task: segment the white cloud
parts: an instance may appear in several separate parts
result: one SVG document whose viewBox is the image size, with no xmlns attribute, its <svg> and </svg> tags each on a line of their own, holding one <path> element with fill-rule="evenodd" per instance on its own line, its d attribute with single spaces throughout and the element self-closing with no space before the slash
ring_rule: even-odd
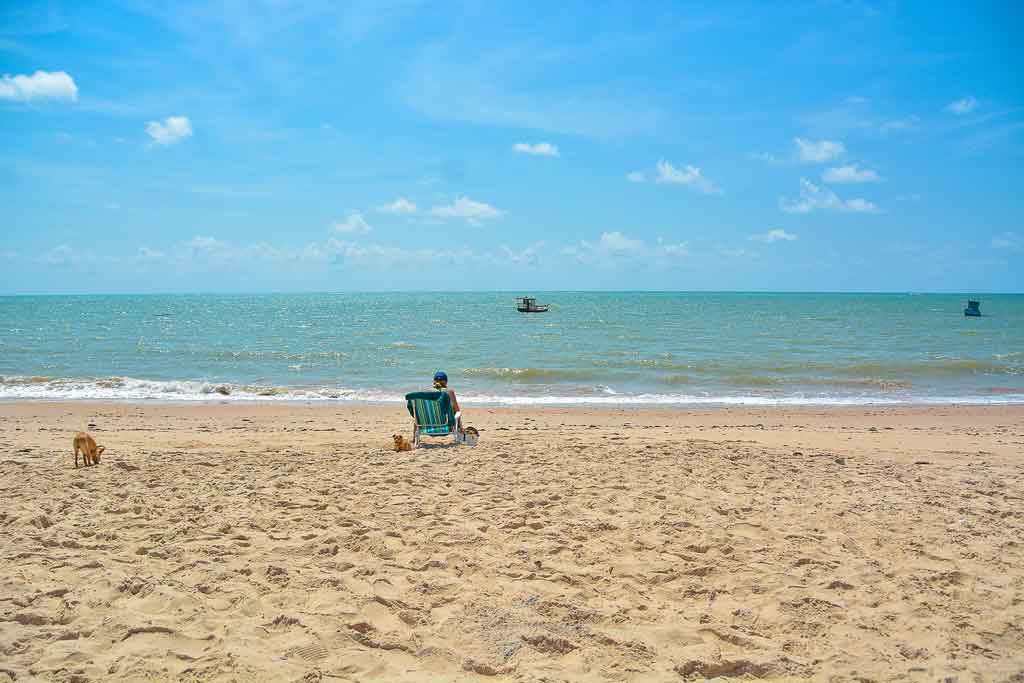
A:
<svg viewBox="0 0 1024 683">
<path fill-rule="evenodd" d="M 576 244 L 563 246 L 558 253 L 576 263 L 590 265 L 610 264 L 626 262 L 663 265 L 671 267 L 679 265 L 680 260 L 689 256 L 688 242 L 666 243 L 660 238 L 653 245 L 641 239 L 633 239 L 619 231 L 607 231 L 602 233 L 596 242 L 582 240 Z"/>
<path fill-rule="evenodd" d="M 797 234 L 788 233 L 782 229 L 772 229 L 763 234 L 751 235 L 748 240 L 761 242 L 768 244 L 780 241 L 794 241 L 798 239 Z"/>
<path fill-rule="evenodd" d="M 945 109 L 949 112 L 958 115 L 964 115 L 973 111 L 978 106 L 978 101 L 973 96 L 969 96 L 950 103 Z"/>
<path fill-rule="evenodd" d="M 806 163 L 822 163 L 843 157 L 846 153 L 845 147 L 843 143 L 839 141 L 822 140 L 820 141 L 812 141 L 797 137 L 793 139 L 797 149 L 797 157 L 799 161 Z"/>
<path fill-rule="evenodd" d="M 338 233 L 353 234 L 364 234 L 372 231 L 372 227 L 368 224 L 359 211 L 349 211 L 345 219 L 335 223 L 331 226 L 331 230 Z"/>
<path fill-rule="evenodd" d="M 689 186 L 704 194 L 710 194 L 718 191 L 714 184 L 704 176 L 699 168 L 691 165 L 687 165 L 681 169 L 675 167 L 669 162 L 662 160 L 657 163 L 658 175 L 655 182 L 666 184 L 679 184 Z"/>
<path fill-rule="evenodd" d="M 628 182 L 635 183 L 642 183 L 646 182 L 646 178 L 645 174 L 639 171 L 633 171 L 626 174 L 626 178 Z"/>
<path fill-rule="evenodd" d="M 991 241 L 992 248 L 999 249 L 1004 249 L 1015 250 L 1020 248 L 1024 244 L 1024 240 L 1020 234 L 1013 232 L 1005 232 L 1000 235 L 993 237 Z"/>
<path fill-rule="evenodd" d="M 616 252 L 621 251 L 636 251 L 642 248 L 644 244 L 642 240 L 629 239 L 622 233 L 618 231 L 602 233 L 598 243 L 601 248 Z"/>
<path fill-rule="evenodd" d="M 152 139 L 155 144 L 167 146 L 173 144 L 193 135 L 193 130 L 190 121 L 187 116 L 168 116 L 163 122 L 153 121 L 148 122 L 145 131 Z"/>
<path fill-rule="evenodd" d="M 539 131 L 609 139 L 656 130 L 667 117 L 650 95 L 625 84 L 596 88 L 576 82 L 550 87 L 537 87 L 537 74 L 575 69 L 579 48 L 564 46 L 541 47 L 534 41 L 520 43 L 504 42 L 499 48 L 482 52 L 477 59 L 466 60 L 446 43 L 434 43 L 420 50 L 413 59 L 406 79 L 397 85 L 408 106 L 435 119 Z"/>
<path fill-rule="evenodd" d="M 150 248 L 146 246 L 141 246 L 137 252 L 137 259 L 141 261 L 161 261 L 165 260 L 166 256 L 164 252 Z"/>
<path fill-rule="evenodd" d="M 545 246 L 545 242 L 541 241 L 530 247 L 526 247 L 520 251 L 515 251 L 504 245 L 500 245 L 500 252 L 504 258 L 501 262 L 517 265 L 535 266 L 540 264 L 541 259 L 541 255 Z"/>
<path fill-rule="evenodd" d="M 636 259 L 649 252 L 643 240 L 633 240 L 625 236 L 621 231 L 612 230 L 606 232 L 602 232 L 596 243 L 583 240 L 576 244 L 563 246 L 558 252 L 575 262 L 590 265 L 602 263 L 609 264 L 621 259 Z"/>
<path fill-rule="evenodd" d="M 763 161 L 767 163 L 772 164 L 782 163 L 783 160 L 781 160 L 773 154 L 765 152 L 754 152 L 750 154 L 750 158 L 757 160 Z"/>
<path fill-rule="evenodd" d="M 886 121 L 879 124 L 879 132 L 884 135 L 895 133 L 915 128 L 919 124 L 920 120 L 918 116 L 914 115 L 908 117 Z"/>
<path fill-rule="evenodd" d="M 453 204 L 433 207 L 430 211 L 431 215 L 443 219 L 460 218 L 475 226 L 479 226 L 484 220 L 490 220 L 500 217 L 504 212 L 486 203 L 472 200 L 467 197 L 457 197 Z"/>
<path fill-rule="evenodd" d="M 375 244 L 364 244 L 330 238 L 323 251 L 330 263 L 366 267 L 389 268 L 400 265 L 420 265 L 434 263 L 466 263 L 478 258 L 473 250 L 465 248 L 455 250 L 413 249 Z"/>
<path fill-rule="evenodd" d="M 779 201 L 779 205 L 782 210 L 788 213 L 806 214 L 816 210 L 827 210 L 852 213 L 879 213 L 879 208 L 871 202 L 864 199 L 855 199 L 845 200 L 840 198 L 830 189 L 820 187 L 801 177 L 800 184 L 800 199 L 794 201 L 783 197 Z"/>
<path fill-rule="evenodd" d="M 402 214 L 406 215 L 415 213 L 419 210 L 416 204 L 404 198 L 398 197 L 394 202 L 377 207 L 377 211 L 381 213 L 394 214 Z"/>
<path fill-rule="evenodd" d="M 209 251 L 226 247 L 226 243 L 209 236 L 195 236 L 181 245 L 188 249 L 200 251 Z"/>
<path fill-rule="evenodd" d="M 208 236 L 197 236 L 180 243 L 167 253 L 147 247 L 142 247 L 138 250 L 137 259 L 141 261 L 164 261 L 171 264 L 193 264 L 201 266 L 236 266 L 241 264 L 261 262 L 286 263 L 327 263 L 328 255 L 322 245 L 312 243 L 303 247 L 283 246 L 275 246 L 263 242 L 246 245 L 236 245 Z"/>
<path fill-rule="evenodd" d="M 864 183 L 881 181 L 882 179 L 874 170 L 868 169 L 862 169 L 856 164 L 827 168 L 822 177 L 825 182 L 834 183 Z"/>
<path fill-rule="evenodd" d="M 79 250 L 73 248 L 66 244 L 61 244 L 36 259 L 40 263 L 51 266 L 66 265 L 70 264 L 77 260 L 81 255 Z"/>
<path fill-rule="evenodd" d="M 541 142 L 532 145 L 528 143 L 517 143 L 513 146 L 513 150 L 517 153 L 538 156 L 549 156 L 556 157 L 560 155 L 557 146 L 551 144 L 546 142 Z"/>
<path fill-rule="evenodd" d="M 748 250 L 741 248 L 735 249 L 720 249 L 719 253 L 723 256 L 731 259 L 746 260 L 757 259 L 759 256 L 758 252 Z"/>
<path fill-rule="evenodd" d="M 688 242 L 670 243 L 661 243 L 659 239 L 659 249 L 666 255 L 670 257 L 680 258 L 689 256 Z"/>
<path fill-rule="evenodd" d="M 46 99 L 77 101 L 78 95 L 78 89 L 71 76 L 64 71 L 50 72 L 38 70 L 33 74 L 12 76 L 5 74 L 0 80 L 0 100 L 9 100 L 23 102 Z"/>
</svg>

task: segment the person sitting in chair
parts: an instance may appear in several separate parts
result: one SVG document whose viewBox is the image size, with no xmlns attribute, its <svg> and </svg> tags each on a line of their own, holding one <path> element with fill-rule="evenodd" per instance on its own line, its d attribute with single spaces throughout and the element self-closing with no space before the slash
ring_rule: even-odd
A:
<svg viewBox="0 0 1024 683">
<path fill-rule="evenodd" d="M 460 409 L 454 390 L 448 387 L 448 378 L 445 372 L 439 371 L 434 374 L 433 383 L 434 389 L 448 394 L 450 398 L 452 409 L 455 414 L 459 413 Z M 460 417 L 457 425 L 457 429 L 460 435 L 464 435 L 461 416 Z"/>
</svg>

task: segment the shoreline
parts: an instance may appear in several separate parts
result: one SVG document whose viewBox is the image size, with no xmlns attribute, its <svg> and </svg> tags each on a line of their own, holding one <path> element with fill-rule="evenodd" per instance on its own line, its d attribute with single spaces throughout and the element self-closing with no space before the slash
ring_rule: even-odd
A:
<svg viewBox="0 0 1024 683">
<path fill-rule="evenodd" d="M 485 400 L 460 396 L 460 404 L 482 408 L 598 410 L 632 409 L 678 411 L 733 409 L 843 409 L 959 407 L 994 408 L 1024 406 L 1024 398 L 946 397 L 903 399 L 844 399 L 820 400 L 796 398 L 771 398 L 749 397 L 665 400 L 636 400 L 645 396 L 613 396 L 578 399 L 563 397 L 524 396 Z M 13 397 L 0 396 L 0 405 L 22 404 L 113 405 L 164 405 L 193 406 L 213 405 L 318 406 L 326 408 L 350 406 L 391 407 L 404 405 L 404 399 L 400 397 L 375 399 L 369 398 L 309 398 L 248 395 L 200 396 L 189 398 L 127 397 L 123 398 Z"/>
</svg>

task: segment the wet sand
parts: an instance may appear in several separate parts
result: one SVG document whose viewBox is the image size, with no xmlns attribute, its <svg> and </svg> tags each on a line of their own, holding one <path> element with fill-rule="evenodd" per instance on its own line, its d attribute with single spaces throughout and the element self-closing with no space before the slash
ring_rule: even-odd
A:
<svg viewBox="0 0 1024 683">
<path fill-rule="evenodd" d="M 457 448 L 438 440 L 413 453 L 391 451 L 391 433 L 409 428 L 401 407 L 207 404 L 172 405 L 4 403 L 0 413 L 0 680 L 98 680 L 670 681 L 709 678 L 860 681 L 1024 681 L 1024 407 L 653 410 L 501 409 L 465 406 L 469 422 L 482 432 L 479 446 Z M 108 449 L 98 467 L 74 469 L 71 447 L 74 432 L 87 428 Z"/>
</svg>

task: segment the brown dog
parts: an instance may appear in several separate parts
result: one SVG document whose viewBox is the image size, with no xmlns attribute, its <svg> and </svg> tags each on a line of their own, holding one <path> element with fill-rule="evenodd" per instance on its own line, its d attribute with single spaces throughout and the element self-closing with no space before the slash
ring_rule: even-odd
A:
<svg viewBox="0 0 1024 683">
<path fill-rule="evenodd" d="M 396 452 L 403 451 L 410 451 L 413 449 L 412 444 L 408 439 L 399 434 L 393 434 L 394 444 L 394 448 Z"/>
<path fill-rule="evenodd" d="M 105 451 L 105 446 L 98 446 L 93 438 L 88 433 L 82 432 L 78 432 L 74 438 L 73 444 L 75 456 L 75 467 L 78 468 L 78 457 L 80 449 L 83 453 L 83 458 L 86 466 L 94 465 L 99 463 L 101 454 Z"/>
</svg>

